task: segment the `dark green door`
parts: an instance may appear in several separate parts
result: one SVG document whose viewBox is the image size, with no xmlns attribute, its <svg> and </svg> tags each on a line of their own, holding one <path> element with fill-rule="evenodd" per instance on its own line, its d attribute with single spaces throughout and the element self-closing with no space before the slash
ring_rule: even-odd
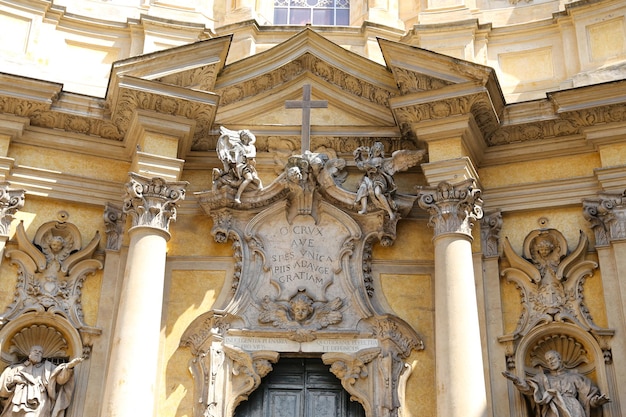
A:
<svg viewBox="0 0 626 417">
<path fill-rule="evenodd" d="M 265 377 L 257 390 L 250 396 L 248 401 L 241 403 L 236 410 L 235 417 L 364 417 L 364 411 L 360 404 L 349 400 L 349 394 L 344 390 L 339 381 L 319 359 L 301 358 L 284 358 L 273 366 L 273 371 Z"/>
</svg>

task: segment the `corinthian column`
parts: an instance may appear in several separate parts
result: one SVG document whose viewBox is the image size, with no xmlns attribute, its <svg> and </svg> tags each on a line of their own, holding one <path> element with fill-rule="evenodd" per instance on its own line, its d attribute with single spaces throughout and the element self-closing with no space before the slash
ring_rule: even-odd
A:
<svg viewBox="0 0 626 417">
<path fill-rule="evenodd" d="M 154 415 L 161 323 L 166 253 L 166 244 L 170 237 L 169 222 L 176 219 L 176 203 L 184 198 L 186 182 L 167 182 L 161 178 L 149 178 L 131 173 L 126 192 L 123 211 L 132 216 L 132 226 L 129 231 L 130 243 L 111 350 L 101 416 L 132 417 L 139 415 L 149 417 Z"/>
<path fill-rule="evenodd" d="M 430 213 L 430 225 L 434 228 L 435 288 L 435 333 L 437 401 L 437 415 L 449 417 L 481 417 L 487 414 L 486 395 L 472 253 L 472 238 L 471 231 L 474 221 L 482 217 L 480 190 L 474 188 L 474 181 L 470 179 L 454 186 L 443 181 L 437 188 L 422 188 L 418 198 L 419 206 Z"/>
</svg>

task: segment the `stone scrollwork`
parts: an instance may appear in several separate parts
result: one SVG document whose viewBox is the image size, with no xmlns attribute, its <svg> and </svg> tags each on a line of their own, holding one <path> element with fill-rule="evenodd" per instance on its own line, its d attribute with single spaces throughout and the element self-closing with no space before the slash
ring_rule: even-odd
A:
<svg viewBox="0 0 626 417">
<path fill-rule="evenodd" d="M 18 225 L 16 231 L 17 248 L 7 250 L 6 255 L 18 269 L 18 279 L 14 300 L 0 319 L 3 324 L 26 312 L 33 311 L 60 315 L 68 320 L 77 329 L 86 328 L 83 318 L 81 299 L 82 287 L 87 276 L 102 268 L 102 262 L 93 255 L 101 241 L 99 233 L 84 247 L 82 247 L 81 233 L 75 225 L 62 221 L 51 221 L 43 224 L 38 230 L 32 243 L 27 236 L 22 222 Z M 67 216 L 64 212 L 62 216 L 65 220 Z"/>
<path fill-rule="evenodd" d="M 123 212 L 122 208 L 108 202 L 105 207 L 103 218 L 104 218 L 105 227 L 107 239 L 106 244 L 106 249 L 109 250 L 119 251 L 123 242 L 123 235 L 126 216 Z"/>
<path fill-rule="evenodd" d="M 460 233 L 471 236 L 471 230 L 475 221 L 481 219 L 483 215 L 482 206 L 481 191 L 475 187 L 474 179 L 470 179 L 455 185 L 445 182 L 440 183 L 437 187 L 423 187 L 419 189 L 418 198 L 418 203 L 421 208 L 427 210 L 430 215 L 429 225 L 434 228 L 435 237 L 449 233 Z"/>
<path fill-rule="evenodd" d="M 168 182 L 161 178 L 148 178 L 135 173 L 130 173 L 130 180 L 126 185 L 126 194 L 124 200 L 123 212 L 131 214 L 133 222 L 133 227 L 140 226 L 152 227 L 167 232 L 169 231 L 169 225 L 171 220 L 176 220 L 176 206 L 179 201 L 185 199 L 185 188 L 189 183 L 185 181 L 175 182 Z"/>
<path fill-rule="evenodd" d="M 343 387 L 351 396 L 351 400 L 355 400 L 361 403 L 367 415 L 372 415 L 373 406 L 370 395 L 372 388 L 372 379 L 367 379 L 371 372 L 370 365 L 381 353 L 381 348 L 371 348 L 369 349 L 364 349 L 354 354 L 340 353 L 327 353 L 322 356 L 322 360 L 326 365 L 330 365 L 330 371 L 340 380 Z"/>
<path fill-rule="evenodd" d="M 238 318 L 223 312 L 211 311 L 197 318 L 183 335 L 180 345 L 190 347 L 193 358 L 189 363 L 195 381 L 196 390 L 194 398 L 198 399 L 194 412 L 195 417 L 231 417 L 238 404 L 247 399 L 249 395 L 260 385 L 261 381 L 272 369 L 272 365 L 278 361 L 280 353 L 266 350 L 249 352 L 240 348 L 228 346 L 223 343 L 224 336 L 228 330 Z"/>
<path fill-rule="evenodd" d="M 499 250 L 500 232 L 503 224 L 501 211 L 487 214 L 481 219 L 481 243 L 484 256 L 491 257 L 498 256 Z"/>
<path fill-rule="evenodd" d="M 0 183 L 0 235 L 8 235 L 10 226 L 16 212 L 24 206 L 25 198 L 24 199 L 25 190 L 21 189 L 10 189 L 8 183 Z"/>
<path fill-rule="evenodd" d="M 583 215 L 590 223 L 595 235 L 596 246 L 606 246 L 613 240 L 622 239 L 626 239 L 626 190 L 622 193 L 601 193 L 598 199 L 591 199 L 583 200 Z"/>
<path fill-rule="evenodd" d="M 585 279 L 591 276 L 597 267 L 597 263 L 584 259 L 588 243 L 587 237 L 581 232 L 578 244 L 575 250 L 568 254 L 566 239 L 560 232 L 554 229 L 540 229 L 529 233 L 524 242 L 524 257 L 519 256 L 512 248 L 508 240 L 504 240 L 503 249 L 511 266 L 502 271 L 502 275 L 516 284 L 522 294 L 523 310 L 515 334 L 524 335 L 540 323 L 567 322 L 575 324 L 587 331 L 600 329 L 594 322 L 584 303 L 583 286 Z"/>
</svg>

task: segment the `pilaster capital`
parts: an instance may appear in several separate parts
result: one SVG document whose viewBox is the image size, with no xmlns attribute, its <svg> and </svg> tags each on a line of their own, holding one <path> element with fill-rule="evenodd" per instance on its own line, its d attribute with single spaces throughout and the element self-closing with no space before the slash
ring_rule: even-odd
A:
<svg viewBox="0 0 626 417">
<path fill-rule="evenodd" d="M 10 226 L 16 212 L 24 206 L 25 198 L 24 199 L 25 190 L 21 189 L 10 189 L 9 184 L 5 182 L 6 183 L 0 183 L 0 235 L 8 235 Z"/>
<path fill-rule="evenodd" d="M 587 199 L 583 200 L 583 216 L 590 222 L 596 238 L 596 246 L 606 246 L 612 241 L 626 239 L 626 190 L 622 193 L 599 193 L 597 199 Z"/>
<path fill-rule="evenodd" d="M 107 239 L 106 244 L 106 249 L 109 250 L 120 251 L 123 241 L 123 231 L 126 219 L 126 216 L 121 207 L 107 202 L 105 206 L 104 215 L 103 215 L 105 226 Z"/>
<path fill-rule="evenodd" d="M 169 222 L 176 219 L 177 202 L 184 199 L 185 195 L 185 188 L 189 183 L 185 181 L 168 182 L 161 178 L 148 178 L 131 172 L 129 181 L 126 185 L 126 194 L 124 200 L 123 212 L 131 215 L 133 227 L 139 226 L 150 227 L 164 231 L 169 232 Z"/>
<path fill-rule="evenodd" d="M 419 189 L 418 194 L 418 203 L 421 208 L 426 210 L 430 213 L 429 225 L 434 228 L 434 235 L 437 237 L 451 233 L 459 233 L 464 234 L 471 238 L 471 230 L 475 221 L 483 217 L 482 206 L 481 191 L 475 187 L 475 181 L 470 179 L 455 185 L 446 182 L 442 182 L 436 187 L 424 187 Z"/>
<path fill-rule="evenodd" d="M 481 243 L 483 255 L 486 257 L 497 257 L 499 254 L 500 233 L 503 223 L 501 211 L 497 211 L 487 214 L 485 214 L 481 221 Z"/>
</svg>

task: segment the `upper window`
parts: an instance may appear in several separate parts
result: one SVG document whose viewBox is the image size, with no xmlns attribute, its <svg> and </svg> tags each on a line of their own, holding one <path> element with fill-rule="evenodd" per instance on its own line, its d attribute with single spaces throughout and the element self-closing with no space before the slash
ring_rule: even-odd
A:
<svg viewBox="0 0 626 417">
<path fill-rule="evenodd" d="M 274 24 L 287 24 L 302 25 L 306 24 L 319 25 L 349 26 L 349 0 L 274 0 Z"/>
</svg>

